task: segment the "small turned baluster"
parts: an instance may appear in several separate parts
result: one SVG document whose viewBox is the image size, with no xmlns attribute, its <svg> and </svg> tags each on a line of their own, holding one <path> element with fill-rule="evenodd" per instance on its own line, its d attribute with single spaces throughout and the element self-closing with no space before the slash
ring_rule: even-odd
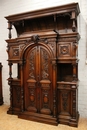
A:
<svg viewBox="0 0 87 130">
<path fill-rule="evenodd" d="M 12 23 L 10 22 L 8 22 L 8 26 L 9 32 L 8 38 L 11 39 L 12 35 L 11 35 Z"/>
<path fill-rule="evenodd" d="M 9 67 L 9 79 L 13 78 L 12 77 L 12 66 L 13 64 L 12 63 L 8 63 Z"/>
<path fill-rule="evenodd" d="M 76 81 L 77 76 L 76 78 L 77 74 L 76 76 L 77 71 L 77 67 L 76 63 L 74 64 L 73 65 L 73 81 Z"/>
</svg>

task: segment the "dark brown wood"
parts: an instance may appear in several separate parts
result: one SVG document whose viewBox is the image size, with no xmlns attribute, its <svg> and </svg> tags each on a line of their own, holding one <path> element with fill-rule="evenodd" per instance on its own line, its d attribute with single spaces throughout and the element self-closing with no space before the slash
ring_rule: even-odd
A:
<svg viewBox="0 0 87 130">
<path fill-rule="evenodd" d="M 3 103 L 3 98 L 2 85 L 2 63 L 0 63 L 0 105 L 4 104 Z"/>
<path fill-rule="evenodd" d="M 78 3 L 73 3 L 69 4 L 45 9 L 39 10 L 18 14 L 12 15 L 5 17 L 8 21 L 9 37 L 6 41 L 8 43 L 7 48 L 8 55 L 9 73 L 8 83 L 10 86 L 10 107 L 7 113 L 10 114 L 17 114 L 19 118 L 41 122 L 56 125 L 60 123 L 65 124 L 72 126 L 78 126 L 78 120 L 79 116 L 78 111 L 78 60 L 77 56 L 78 48 L 79 34 L 77 31 L 77 17 L 80 12 Z M 17 78 L 12 77 L 12 64 L 17 64 Z M 17 38 L 13 39 L 11 37 L 11 31 L 13 25 L 16 29 L 17 33 Z"/>
</svg>

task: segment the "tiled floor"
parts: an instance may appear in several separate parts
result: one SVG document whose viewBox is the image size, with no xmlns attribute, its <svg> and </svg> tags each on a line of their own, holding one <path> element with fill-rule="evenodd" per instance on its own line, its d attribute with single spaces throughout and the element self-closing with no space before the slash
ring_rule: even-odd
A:
<svg viewBox="0 0 87 130">
<path fill-rule="evenodd" d="M 72 127 L 59 124 L 58 126 L 54 126 L 41 123 L 31 121 L 20 119 L 16 116 L 15 115 L 11 115 L 7 114 L 8 107 L 9 106 L 4 105 L 0 106 L 0 130 L 87 130 L 87 119 L 81 118 L 80 117 L 78 128 L 76 128 Z"/>
</svg>

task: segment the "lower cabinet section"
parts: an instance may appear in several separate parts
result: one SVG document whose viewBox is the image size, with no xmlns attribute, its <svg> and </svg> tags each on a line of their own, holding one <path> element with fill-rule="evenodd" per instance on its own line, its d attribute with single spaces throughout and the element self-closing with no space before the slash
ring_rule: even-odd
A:
<svg viewBox="0 0 87 130">
<path fill-rule="evenodd" d="M 6 112 L 9 114 L 17 114 L 18 115 L 21 111 L 21 91 L 20 80 L 16 79 L 9 79 L 9 82 L 8 82 L 10 86 L 11 84 L 10 89 L 10 107 L 8 111 Z"/>
<path fill-rule="evenodd" d="M 43 87 L 41 90 L 43 94 L 42 95 L 42 103 L 37 97 L 39 96 L 36 96 L 37 99 L 33 99 L 35 98 L 35 95 L 32 87 L 30 91 L 31 93 L 31 95 L 27 98 L 30 98 L 26 100 L 29 101 L 30 105 L 29 104 L 29 109 L 26 109 L 25 100 L 26 96 L 24 96 L 24 93 L 21 88 L 20 84 L 20 80 L 16 79 L 9 79 L 9 86 L 11 83 L 10 89 L 10 93 L 11 93 L 10 97 L 11 105 L 7 113 L 10 114 L 14 114 L 18 115 L 19 118 L 26 119 L 28 120 L 40 122 L 53 125 L 63 124 L 75 127 L 79 126 L 78 125 L 78 121 L 79 117 L 78 108 L 77 100 L 78 86 L 77 82 L 66 82 L 60 81 L 62 82 L 57 82 L 57 86 L 56 101 L 55 100 L 56 104 L 55 107 L 56 112 L 56 116 L 54 116 L 54 107 L 51 107 L 50 110 L 50 114 L 48 111 L 48 104 L 50 103 L 50 105 L 49 106 L 53 106 L 53 101 L 54 101 L 52 97 L 49 98 L 47 88 L 46 90 L 44 86 L 44 90 L 43 92 Z M 37 102 L 40 101 L 39 104 L 39 108 L 41 107 L 41 110 L 38 111 L 35 111 L 32 109 L 37 108 L 34 110 L 38 109 L 38 107 Z M 43 103 L 45 105 L 42 105 Z M 42 108 L 41 106 L 43 106 L 43 108 Z M 48 101 L 50 100 L 50 102 Z M 45 84 L 44 85 L 45 87 Z M 43 109 L 43 111 L 42 110 Z"/>
<path fill-rule="evenodd" d="M 58 87 L 57 86 L 58 90 L 58 95 L 57 93 L 58 99 L 58 123 L 64 124 L 77 127 L 78 125 L 78 120 L 79 116 L 77 102 L 77 96 L 78 86 L 76 82 L 75 83 L 73 82 L 59 82 L 57 83 Z"/>
</svg>

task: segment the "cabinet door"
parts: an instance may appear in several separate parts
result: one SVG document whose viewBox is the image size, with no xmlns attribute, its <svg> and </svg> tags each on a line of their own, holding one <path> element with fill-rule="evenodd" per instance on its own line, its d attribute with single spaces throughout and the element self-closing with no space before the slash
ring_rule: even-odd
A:
<svg viewBox="0 0 87 130">
<path fill-rule="evenodd" d="M 52 101 L 53 103 L 52 96 L 52 76 L 51 78 L 52 72 L 52 67 L 50 61 L 51 58 L 48 50 L 42 46 L 38 45 L 40 46 L 36 46 L 32 48 L 26 52 L 25 57 L 26 61 L 24 69 L 24 92 L 25 106 L 25 110 L 28 111 L 36 112 L 46 114 L 51 114 L 52 110 Z"/>
<path fill-rule="evenodd" d="M 65 90 L 62 89 L 58 90 L 58 112 L 59 118 L 62 118 L 63 115 L 66 119 L 67 116 L 71 116 L 71 109 L 72 105 L 71 98 L 72 100 L 71 95 L 71 91 L 69 90 Z"/>
</svg>

